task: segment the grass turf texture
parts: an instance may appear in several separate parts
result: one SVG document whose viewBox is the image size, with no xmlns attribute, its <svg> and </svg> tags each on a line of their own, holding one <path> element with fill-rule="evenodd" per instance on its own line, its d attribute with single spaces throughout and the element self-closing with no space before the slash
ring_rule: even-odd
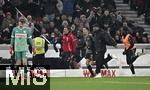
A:
<svg viewBox="0 0 150 90">
<path fill-rule="evenodd" d="M 50 81 L 51 81 L 50 84 L 50 90 L 150 90 L 150 77 L 117 77 L 113 78 L 51 78 Z"/>
<path fill-rule="evenodd" d="M 71 78 L 50 78 L 50 82 L 46 82 L 48 83 L 44 86 L 36 86 L 32 84 L 31 86 L 23 86 L 19 85 L 15 86 L 12 85 L 8 86 L 5 85 L 5 79 L 0 79 L 0 89 L 3 90 L 49 90 L 48 87 L 50 87 L 50 90 L 150 90 L 150 77 L 123 77 L 107 78 L 73 78 L 69 77 Z"/>
</svg>

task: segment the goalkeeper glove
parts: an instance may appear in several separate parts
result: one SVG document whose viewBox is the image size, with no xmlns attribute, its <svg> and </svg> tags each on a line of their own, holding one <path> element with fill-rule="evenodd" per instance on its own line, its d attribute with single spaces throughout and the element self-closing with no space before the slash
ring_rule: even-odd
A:
<svg viewBox="0 0 150 90">
<path fill-rule="evenodd" d="M 36 49 L 34 48 L 32 48 L 32 51 L 33 57 L 36 53 Z"/>
<path fill-rule="evenodd" d="M 12 57 L 14 53 L 13 47 L 10 47 L 9 52 L 11 55 Z"/>
</svg>

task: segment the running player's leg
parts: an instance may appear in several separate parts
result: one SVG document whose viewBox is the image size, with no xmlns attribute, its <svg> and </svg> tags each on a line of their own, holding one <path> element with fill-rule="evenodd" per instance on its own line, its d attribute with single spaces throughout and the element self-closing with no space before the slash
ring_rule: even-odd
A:
<svg viewBox="0 0 150 90">
<path fill-rule="evenodd" d="M 132 51 L 128 51 L 126 54 L 126 56 L 127 64 L 128 64 L 130 69 L 133 75 L 134 73 L 135 75 L 135 71 L 134 66 L 132 60 L 133 55 Z"/>
<path fill-rule="evenodd" d="M 94 76 L 94 73 L 92 69 L 91 64 L 92 54 L 86 54 L 85 58 L 86 60 L 86 64 L 87 68 L 91 74 L 91 76 Z"/>
<path fill-rule="evenodd" d="M 105 68 L 109 69 L 108 68 L 108 64 L 107 64 L 112 58 L 109 53 L 105 59 L 104 57 L 104 64 Z"/>
<path fill-rule="evenodd" d="M 135 52 L 136 54 L 136 48 L 132 50 L 132 62 L 134 62 L 139 56 L 140 58 L 140 56 L 145 54 L 143 50 L 141 51 L 143 52 L 138 52 L 136 56 Z"/>
<path fill-rule="evenodd" d="M 139 56 L 140 55 L 135 55 L 136 49 L 136 48 L 132 50 L 131 51 L 131 56 L 132 64 Z"/>
</svg>

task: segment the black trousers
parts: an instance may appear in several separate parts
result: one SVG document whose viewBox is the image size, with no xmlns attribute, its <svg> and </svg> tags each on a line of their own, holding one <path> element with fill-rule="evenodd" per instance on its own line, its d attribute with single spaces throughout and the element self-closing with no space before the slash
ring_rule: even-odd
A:
<svg viewBox="0 0 150 90">
<path fill-rule="evenodd" d="M 85 57 L 86 53 L 86 49 L 77 49 L 75 56 L 76 58 L 76 62 L 78 63 L 83 59 L 81 58 Z"/>
<path fill-rule="evenodd" d="M 100 73 L 100 71 L 104 63 L 104 59 L 105 51 L 103 52 L 96 52 L 95 56 L 96 64 L 96 74 Z"/>
<path fill-rule="evenodd" d="M 64 68 L 65 69 L 69 69 L 69 60 L 70 62 L 69 58 L 71 57 L 71 53 L 69 53 L 63 52 L 62 54 L 62 58 L 61 63 L 63 64 Z"/>
<path fill-rule="evenodd" d="M 45 60 L 45 54 L 38 54 L 34 56 L 33 57 L 33 65 L 46 65 Z"/>
<path fill-rule="evenodd" d="M 137 58 L 136 54 L 135 56 L 136 49 L 131 50 L 127 51 L 126 56 L 126 60 L 128 65 L 133 63 Z"/>
</svg>

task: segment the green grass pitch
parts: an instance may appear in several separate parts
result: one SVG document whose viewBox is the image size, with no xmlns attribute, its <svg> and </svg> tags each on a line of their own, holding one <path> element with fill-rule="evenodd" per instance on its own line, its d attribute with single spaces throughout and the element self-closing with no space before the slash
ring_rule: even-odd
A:
<svg viewBox="0 0 150 90">
<path fill-rule="evenodd" d="M 81 78 L 65 77 L 57 78 L 51 77 L 49 81 L 43 86 L 36 86 L 32 84 L 29 86 L 23 86 L 19 85 L 15 86 L 12 85 L 8 86 L 5 85 L 5 79 L 0 79 L 0 90 L 150 90 L 150 76 L 148 77 L 139 77 L 135 76 L 137 77 L 122 77 L 106 78 Z"/>
<path fill-rule="evenodd" d="M 123 77 L 107 78 L 73 78 L 69 77 L 71 78 L 67 78 L 63 77 L 65 78 L 50 78 L 50 90 L 150 90 L 150 77 Z"/>
</svg>

